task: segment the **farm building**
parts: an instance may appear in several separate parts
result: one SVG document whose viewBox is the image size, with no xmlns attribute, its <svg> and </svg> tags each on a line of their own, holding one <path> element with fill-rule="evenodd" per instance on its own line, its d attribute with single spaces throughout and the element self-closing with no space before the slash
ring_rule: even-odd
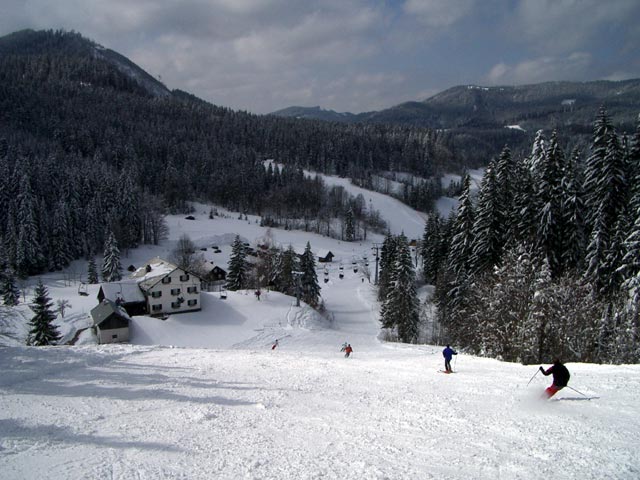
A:
<svg viewBox="0 0 640 480">
<path fill-rule="evenodd" d="M 125 309 L 114 302 L 104 298 L 104 300 L 90 311 L 93 320 L 93 324 L 96 329 L 99 344 L 126 342 L 129 340 L 129 326 L 130 318 Z"/>
</svg>

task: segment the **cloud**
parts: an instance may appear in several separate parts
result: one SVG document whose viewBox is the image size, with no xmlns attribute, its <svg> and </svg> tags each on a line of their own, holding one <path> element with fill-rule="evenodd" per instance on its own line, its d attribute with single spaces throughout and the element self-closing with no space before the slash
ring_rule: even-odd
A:
<svg viewBox="0 0 640 480">
<path fill-rule="evenodd" d="M 625 77 L 627 72 L 640 71 L 636 50 L 640 42 L 640 1 L 636 0 L 429 0 L 320 0 L 313 2 L 292 0 L 75 0 L 4 0 L 0 18 L 0 36 L 24 28 L 62 28 L 76 31 L 127 56 L 154 76 L 160 75 L 167 87 L 183 89 L 214 103 L 264 114 L 295 103 L 356 112 L 388 107 L 403 101 L 420 99 L 459 83 L 526 83 L 545 80 Z"/>
<path fill-rule="evenodd" d="M 574 80 L 583 78 L 588 71 L 592 63 L 592 57 L 589 53 L 581 52 L 576 52 L 564 57 L 547 56 L 523 61 L 513 65 L 502 63 L 495 64 L 486 76 L 486 81 L 490 84 L 495 85 L 524 84 L 560 80 Z"/>
<path fill-rule="evenodd" d="M 553 51 L 557 53 L 565 53 L 585 48 L 585 44 L 595 41 L 605 42 L 609 39 L 602 32 L 613 32 L 621 30 L 636 31 L 634 35 L 636 40 L 638 32 L 635 26 L 640 16 L 640 3 L 636 0 L 617 0 L 613 1 L 591 0 L 519 0 L 514 13 L 512 35 L 521 37 L 531 49 L 543 52 Z"/>
<path fill-rule="evenodd" d="M 475 4 L 475 0 L 408 0 L 403 4 L 403 9 L 406 14 L 415 16 L 419 21 L 428 27 L 435 28 L 444 28 L 450 26 L 471 13 Z"/>
</svg>

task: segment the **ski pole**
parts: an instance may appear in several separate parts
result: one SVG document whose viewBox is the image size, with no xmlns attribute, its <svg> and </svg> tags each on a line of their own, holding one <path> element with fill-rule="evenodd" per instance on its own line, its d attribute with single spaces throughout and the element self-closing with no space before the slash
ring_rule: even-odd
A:
<svg viewBox="0 0 640 480">
<path fill-rule="evenodd" d="M 537 369 L 536 372 L 531 378 L 527 384 L 528 387 L 529 385 L 534 378 L 535 378 L 539 371 L 539 369 Z"/>
<path fill-rule="evenodd" d="M 587 395 L 579 391 L 574 388 L 567 385 L 566 387 L 583 396 L 589 398 Z"/>
</svg>

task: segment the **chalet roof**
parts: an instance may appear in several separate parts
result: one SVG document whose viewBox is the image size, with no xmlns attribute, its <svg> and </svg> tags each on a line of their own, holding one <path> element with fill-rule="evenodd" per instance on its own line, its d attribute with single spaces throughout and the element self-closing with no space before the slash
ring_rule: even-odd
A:
<svg viewBox="0 0 640 480">
<path fill-rule="evenodd" d="M 321 249 L 317 251 L 317 256 L 320 258 L 326 258 L 330 253 L 333 257 L 335 255 L 329 250 L 325 249 Z"/>
<path fill-rule="evenodd" d="M 128 322 L 130 318 L 125 309 L 110 300 L 105 299 L 90 311 L 93 321 L 93 325 L 98 326 L 113 315 L 114 315 Z"/>
<path fill-rule="evenodd" d="M 201 270 L 202 273 L 207 274 L 208 274 L 214 271 L 220 271 L 227 272 L 223 268 L 213 263 L 213 262 L 206 261 L 204 262 L 198 266 L 198 270 Z"/>
<path fill-rule="evenodd" d="M 163 278 L 169 275 L 176 270 L 187 273 L 199 279 L 200 277 L 190 272 L 187 272 L 181 268 L 170 262 L 157 257 L 145 263 L 144 266 L 136 270 L 131 276 L 138 284 L 140 288 L 146 291 L 153 287 L 155 285 Z"/>
<path fill-rule="evenodd" d="M 120 299 L 122 303 L 128 304 L 130 303 L 145 302 L 146 300 L 136 281 L 129 280 L 128 281 L 104 283 L 100 286 L 105 298 L 113 302 L 114 302 Z"/>
</svg>

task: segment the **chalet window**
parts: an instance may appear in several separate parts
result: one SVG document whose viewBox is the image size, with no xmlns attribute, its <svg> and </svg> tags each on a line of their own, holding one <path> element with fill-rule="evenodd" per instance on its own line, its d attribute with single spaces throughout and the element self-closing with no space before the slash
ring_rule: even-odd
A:
<svg viewBox="0 0 640 480">
<path fill-rule="evenodd" d="M 172 308 L 177 309 L 181 307 L 181 302 L 172 302 L 171 305 Z"/>
<path fill-rule="evenodd" d="M 188 281 L 190 277 L 188 274 L 185 274 L 180 276 L 180 281 L 185 282 L 183 281 Z"/>
<path fill-rule="evenodd" d="M 171 283 L 171 277 L 169 276 L 165 277 L 164 277 L 161 282 L 164 284 L 168 284 Z"/>
<path fill-rule="evenodd" d="M 188 306 L 193 306 L 197 305 L 197 300 L 195 299 L 191 299 L 193 300 L 188 300 Z"/>
<path fill-rule="evenodd" d="M 162 304 L 156 304 L 152 305 L 152 311 L 161 311 L 162 309 Z"/>
<path fill-rule="evenodd" d="M 198 293 L 197 287 L 195 286 L 191 286 L 193 287 L 187 287 L 187 293 Z"/>
<path fill-rule="evenodd" d="M 162 291 L 153 291 L 151 294 L 152 298 L 157 298 L 162 296 Z"/>
<path fill-rule="evenodd" d="M 118 337 L 118 335 L 117 334 L 113 334 L 112 337 L 112 339 L 117 339 Z"/>
<path fill-rule="evenodd" d="M 176 289 L 171 289 L 171 295 L 177 296 L 178 295 L 181 293 L 181 289 L 179 288 L 174 288 Z"/>
</svg>

